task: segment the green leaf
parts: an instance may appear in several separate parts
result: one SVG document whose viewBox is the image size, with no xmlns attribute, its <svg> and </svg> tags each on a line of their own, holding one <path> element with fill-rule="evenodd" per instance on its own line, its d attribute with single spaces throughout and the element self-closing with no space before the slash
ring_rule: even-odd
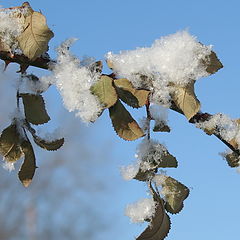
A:
<svg viewBox="0 0 240 240">
<path fill-rule="evenodd" d="M 24 186 L 24 187 L 28 187 L 32 181 L 32 179 L 34 175 L 36 167 L 36 163 L 35 156 L 31 143 L 27 140 L 25 140 L 21 145 L 22 152 L 24 153 L 24 161 L 18 174 L 20 180 Z"/>
<path fill-rule="evenodd" d="M 45 105 L 43 97 L 41 95 L 27 94 L 23 93 L 19 95 L 22 97 L 24 106 L 25 114 L 27 121 L 31 123 L 36 125 L 41 124 L 47 123 L 50 119 L 45 108 Z"/>
<path fill-rule="evenodd" d="M 46 19 L 45 16 L 38 12 L 34 12 L 25 18 L 24 29 L 24 30 L 20 35 L 18 38 L 18 41 L 20 48 L 25 56 L 27 56 L 30 60 L 34 60 L 38 57 L 42 55 L 44 53 L 48 51 L 48 43 L 50 39 L 54 36 L 53 32 L 49 29 L 46 23 Z"/>
<path fill-rule="evenodd" d="M 47 150 L 52 151 L 59 149 L 64 143 L 64 138 L 59 139 L 52 141 L 47 141 L 35 135 L 33 136 L 34 138 L 34 142 L 40 147 Z"/>
<path fill-rule="evenodd" d="M 189 193 L 189 189 L 184 185 L 173 178 L 167 176 L 163 184 L 162 185 L 162 193 L 164 194 L 166 203 L 165 202 L 165 207 L 167 211 L 173 214 L 179 213 L 182 210 L 183 206 L 183 201 L 188 197 Z"/>
<path fill-rule="evenodd" d="M 123 101 L 127 104 L 132 107 L 137 108 L 144 106 L 147 102 L 150 91 L 146 90 L 139 90 L 134 88 L 131 82 L 127 79 L 123 78 L 124 79 L 118 79 L 114 80 L 114 84 L 116 88 L 118 95 L 122 101 Z"/>
<path fill-rule="evenodd" d="M 3 156 L 5 160 L 10 162 L 14 162 L 21 158 L 22 156 L 22 152 L 20 148 L 20 144 L 22 140 L 18 131 L 17 132 L 17 127 L 15 124 L 11 124 L 10 126 L 3 130 L 3 131 L 0 137 L 0 152 Z"/>
<path fill-rule="evenodd" d="M 157 205 L 154 216 L 152 218 L 149 225 L 145 230 L 136 240 L 163 240 L 168 235 L 170 228 L 171 223 L 169 217 L 166 213 L 164 207 L 163 201 L 157 193 L 152 189 L 153 197 Z"/>
<path fill-rule="evenodd" d="M 114 129 L 119 137 L 123 138 L 124 140 L 128 140 L 130 141 L 135 140 L 143 136 L 144 136 L 144 134 L 142 130 L 137 123 L 126 109 L 119 100 L 118 100 L 115 105 L 110 108 L 109 107 L 110 118 L 111 118 Z"/>
<path fill-rule="evenodd" d="M 175 85 L 174 84 L 175 89 L 174 93 L 172 95 L 172 99 L 177 108 L 180 109 L 180 113 L 182 111 L 183 113 L 187 118 L 189 120 L 197 113 L 199 112 L 200 108 L 200 103 L 195 94 L 194 89 L 194 81 L 191 81 L 187 86 L 183 87 Z"/>
<path fill-rule="evenodd" d="M 118 98 L 117 95 L 115 88 L 113 86 L 113 79 L 107 76 L 103 75 L 104 76 L 101 76 L 100 80 L 91 87 L 91 93 L 98 97 L 99 100 L 104 107 L 105 108 L 109 108 L 115 104 Z"/>
<path fill-rule="evenodd" d="M 223 68 L 223 66 L 219 59 L 217 57 L 216 53 L 212 51 L 211 52 L 211 53 L 207 58 L 203 60 L 203 63 L 206 67 L 206 71 L 211 74 L 214 74 L 215 73 L 222 68 Z"/>
</svg>

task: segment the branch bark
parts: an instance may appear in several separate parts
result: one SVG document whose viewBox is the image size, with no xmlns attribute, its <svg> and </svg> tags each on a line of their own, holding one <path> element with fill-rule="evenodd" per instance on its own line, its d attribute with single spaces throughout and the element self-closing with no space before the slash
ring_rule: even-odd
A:
<svg viewBox="0 0 240 240">
<path fill-rule="evenodd" d="M 28 58 L 22 54 L 13 54 L 9 52 L 5 51 L 0 51 L 0 59 L 1 59 L 7 63 L 18 63 L 21 67 L 22 65 L 27 66 L 32 66 L 43 69 L 47 70 L 51 70 L 56 63 L 56 61 L 51 59 L 47 57 L 42 56 L 33 61 L 29 60 L 29 58 Z"/>
</svg>

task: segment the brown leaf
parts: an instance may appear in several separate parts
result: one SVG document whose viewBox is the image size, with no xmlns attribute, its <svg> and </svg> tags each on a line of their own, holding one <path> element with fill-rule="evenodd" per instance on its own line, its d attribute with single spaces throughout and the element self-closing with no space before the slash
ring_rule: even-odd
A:
<svg viewBox="0 0 240 240">
<path fill-rule="evenodd" d="M 3 131 L 0 137 L 0 150 L 1 156 L 2 154 L 5 159 L 5 160 L 10 162 L 14 162 L 21 158 L 22 156 L 22 152 L 20 148 L 20 145 L 22 140 L 15 124 L 11 124 L 10 126 L 3 130 Z"/>
<path fill-rule="evenodd" d="M 27 56 L 30 60 L 34 60 L 38 57 L 40 56 L 48 50 L 48 43 L 50 39 L 54 36 L 53 32 L 49 29 L 46 23 L 46 18 L 41 13 L 37 12 L 34 11 L 34 12 L 25 18 L 24 30 L 18 38 L 18 41 L 20 48 L 25 56 Z"/>
<path fill-rule="evenodd" d="M 225 157 L 229 166 L 233 168 L 238 167 L 240 166 L 240 159 L 239 154 L 235 153 L 236 152 L 232 152 L 228 154 L 227 153 Z"/>
<path fill-rule="evenodd" d="M 24 153 L 24 161 L 18 174 L 20 180 L 24 186 L 24 187 L 28 187 L 32 181 L 32 179 L 34 175 L 36 167 L 36 163 L 35 156 L 31 143 L 27 140 L 25 140 L 21 145 L 22 152 Z"/>
<path fill-rule="evenodd" d="M 39 146 L 44 149 L 51 151 L 53 151 L 59 149 L 64 143 L 64 138 L 59 139 L 52 141 L 47 141 L 35 135 L 33 136 L 34 138 L 34 142 Z"/>
<path fill-rule="evenodd" d="M 126 109 L 119 100 L 118 100 L 115 105 L 110 108 L 109 107 L 110 118 L 111 118 L 114 129 L 118 135 L 120 137 L 124 139 L 124 140 L 128 140 L 130 141 L 135 140 L 143 136 L 144 136 L 144 134 L 142 130 L 137 123 Z"/>
<path fill-rule="evenodd" d="M 154 216 L 153 217 L 149 225 L 145 230 L 136 240 L 163 240 L 168 234 L 170 229 L 170 225 L 171 225 L 169 217 L 166 213 L 164 207 L 163 201 L 157 193 L 152 188 L 153 196 L 155 201 L 157 205 Z"/>
<path fill-rule="evenodd" d="M 166 152 L 162 154 L 160 159 L 150 158 L 147 156 L 145 156 L 147 157 L 142 159 L 138 172 L 134 178 L 135 179 L 139 181 L 147 181 L 152 179 L 155 175 L 159 167 L 160 168 L 173 168 L 171 167 L 177 168 L 178 164 L 178 163 L 175 157 L 172 155 L 166 150 Z M 145 167 L 141 167 L 145 165 L 145 162 L 147 162 L 148 168 L 149 169 L 145 170 Z M 149 151 L 150 155 L 152 155 L 151 151 L 150 153 Z"/>
<path fill-rule="evenodd" d="M 26 119 L 31 123 L 36 125 L 41 124 L 47 123 L 50 119 L 45 108 L 45 104 L 42 96 L 40 95 L 38 95 L 23 93 L 19 95 L 22 97 L 23 101 Z"/>
<path fill-rule="evenodd" d="M 171 130 L 170 128 L 165 122 L 161 121 L 155 121 L 155 124 L 153 130 L 155 132 L 170 132 Z"/>
<path fill-rule="evenodd" d="M 183 201 L 188 197 L 189 193 L 189 189 L 184 185 L 173 178 L 169 177 L 166 177 L 166 179 L 162 185 L 162 191 L 165 196 L 165 198 L 166 202 L 165 207 L 167 211 L 173 214 L 179 213 L 182 210 L 183 206 Z"/>
<path fill-rule="evenodd" d="M 104 76 L 101 76 L 100 80 L 91 87 L 91 93 L 98 97 L 99 100 L 104 107 L 105 108 L 109 108 L 115 104 L 118 98 L 117 95 L 115 88 L 113 86 L 113 79 L 107 76 L 103 75 Z"/>
<path fill-rule="evenodd" d="M 114 80 L 114 84 L 116 88 L 118 95 L 122 101 L 123 101 L 127 104 L 132 107 L 137 108 L 144 106 L 147 102 L 150 91 L 146 90 L 139 90 L 134 88 L 131 82 L 127 79 L 123 78 L 124 79 L 118 79 Z"/>
<path fill-rule="evenodd" d="M 212 51 L 211 50 L 211 54 L 204 60 L 203 59 L 203 63 L 206 67 L 206 71 L 211 74 L 214 74 L 215 73 L 222 68 L 223 68 L 223 66 L 219 59 L 217 57 L 216 53 Z"/>
<path fill-rule="evenodd" d="M 187 118 L 189 120 L 197 113 L 199 112 L 200 108 L 200 103 L 195 94 L 194 89 L 194 81 L 191 81 L 187 86 L 183 87 L 175 85 L 174 84 L 175 89 L 174 93 L 172 95 L 172 99 L 174 102 L 177 108 L 179 108 L 184 114 Z"/>
</svg>

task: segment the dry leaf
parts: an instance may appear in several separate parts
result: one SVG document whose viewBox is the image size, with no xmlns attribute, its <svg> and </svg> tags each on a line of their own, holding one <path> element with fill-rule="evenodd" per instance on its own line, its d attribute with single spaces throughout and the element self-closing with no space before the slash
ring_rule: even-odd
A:
<svg viewBox="0 0 240 240">
<path fill-rule="evenodd" d="M 163 201 L 157 193 L 151 187 L 151 189 L 153 193 L 153 197 L 157 205 L 154 216 L 153 216 L 149 225 L 145 230 L 136 240 L 162 240 L 167 236 L 170 229 L 170 225 L 171 225 L 169 217 L 166 213 L 164 208 Z"/>
<path fill-rule="evenodd" d="M 50 39 L 54 36 L 53 32 L 49 29 L 46 23 L 46 20 L 45 16 L 38 12 L 34 12 L 25 18 L 24 30 L 18 38 L 18 41 L 20 48 L 25 56 L 27 56 L 30 60 L 34 60 L 38 57 L 40 56 L 48 50 L 48 43 Z"/>
<path fill-rule="evenodd" d="M 38 125 L 38 124 L 42 124 L 47 123 L 50 119 L 45 108 L 45 104 L 42 96 L 41 95 L 27 94 L 23 93 L 19 95 L 22 97 L 23 101 L 25 114 L 27 121 L 31 122 L 30 123 Z"/>
<path fill-rule="evenodd" d="M 114 128 L 119 137 L 123 138 L 125 140 L 135 140 L 143 136 L 144 136 L 144 134 L 142 130 L 137 123 L 132 117 L 119 100 L 118 100 L 115 105 L 110 108 L 109 109 L 110 116 Z"/>
<path fill-rule="evenodd" d="M 191 81 L 187 86 L 183 87 L 175 85 L 174 84 L 175 89 L 174 93 L 172 95 L 172 99 L 174 102 L 177 108 L 179 108 L 184 114 L 187 118 L 189 120 L 197 113 L 199 112 L 200 108 L 200 103 L 196 96 L 194 92 L 194 81 Z"/>
<path fill-rule="evenodd" d="M 238 167 L 240 166 L 240 158 L 239 154 L 235 153 L 236 152 L 232 152 L 228 154 L 227 153 L 225 157 L 229 166 L 233 168 Z"/>
<path fill-rule="evenodd" d="M 217 57 L 216 53 L 212 51 L 210 55 L 203 61 L 203 63 L 206 67 L 206 71 L 211 74 L 212 74 L 216 73 L 219 69 L 223 68 L 223 66 L 219 59 Z"/>
<path fill-rule="evenodd" d="M 36 163 L 35 156 L 31 143 L 27 140 L 25 140 L 21 145 L 22 152 L 24 153 L 24 161 L 18 174 L 20 180 L 25 187 L 28 187 L 30 184 L 34 175 L 36 167 Z"/>
<path fill-rule="evenodd" d="M 64 143 L 64 138 L 59 139 L 52 141 L 47 141 L 38 137 L 39 136 L 34 135 L 33 138 L 34 136 L 34 142 L 39 146 L 44 149 L 51 151 L 53 151 L 59 149 Z"/>
<path fill-rule="evenodd" d="M 165 122 L 161 121 L 155 121 L 154 127 L 153 130 L 155 132 L 170 132 L 171 130 L 170 128 Z"/>
<path fill-rule="evenodd" d="M 115 88 L 113 86 L 113 79 L 107 76 L 103 75 L 96 84 L 94 84 L 91 88 L 91 92 L 96 96 L 97 96 L 100 102 L 104 107 L 105 108 L 109 108 L 115 104 L 118 98 L 117 95 Z"/>
<path fill-rule="evenodd" d="M 165 197 L 165 202 L 166 200 L 165 206 L 166 210 L 171 213 L 174 214 L 178 213 L 182 210 L 183 206 L 183 201 L 188 197 L 189 193 L 189 189 L 184 185 L 173 178 L 169 177 L 168 176 L 162 185 L 162 191 Z"/>
<path fill-rule="evenodd" d="M 144 106 L 147 102 L 150 91 L 146 90 L 139 90 L 134 88 L 131 82 L 127 79 L 123 78 L 124 79 L 118 79 L 114 80 L 114 84 L 116 88 L 118 95 L 122 101 L 123 101 L 127 104 L 132 107 L 137 108 Z"/>
<path fill-rule="evenodd" d="M 17 127 L 15 124 L 11 124 L 10 126 L 3 130 L 3 131 L 0 137 L 0 150 L 1 156 L 2 154 L 5 159 L 5 160 L 10 162 L 14 162 L 21 158 L 22 156 L 22 152 L 20 148 L 20 145 L 22 140 L 18 131 L 17 132 Z"/>
</svg>

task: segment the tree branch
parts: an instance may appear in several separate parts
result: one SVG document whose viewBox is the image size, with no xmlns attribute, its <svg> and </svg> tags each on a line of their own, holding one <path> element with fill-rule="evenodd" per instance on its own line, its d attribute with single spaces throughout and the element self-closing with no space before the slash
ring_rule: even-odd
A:
<svg viewBox="0 0 240 240">
<path fill-rule="evenodd" d="M 189 122 L 194 124 L 196 123 L 205 122 L 203 121 L 207 121 L 214 115 L 212 115 L 208 113 L 202 113 L 200 112 L 198 113 L 193 117 L 189 120 Z M 240 151 L 233 146 L 228 142 L 222 138 L 220 134 L 214 133 L 212 134 L 215 136 L 221 141 L 234 152 L 238 155 L 240 156 Z"/>
<path fill-rule="evenodd" d="M 47 57 L 43 57 L 43 56 L 37 58 L 36 60 L 32 61 L 28 58 L 22 54 L 13 54 L 9 52 L 5 51 L 0 51 L 0 59 L 1 59 L 7 63 L 12 63 L 10 62 L 17 63 L 22 66 L 22 65 L 26 66 L 32 66 L 43 69 L 47 70 L 51 70 L 53 65 L 57 64 L 56 63 L 56 61 L 51 59 Z"/>
</svg>

